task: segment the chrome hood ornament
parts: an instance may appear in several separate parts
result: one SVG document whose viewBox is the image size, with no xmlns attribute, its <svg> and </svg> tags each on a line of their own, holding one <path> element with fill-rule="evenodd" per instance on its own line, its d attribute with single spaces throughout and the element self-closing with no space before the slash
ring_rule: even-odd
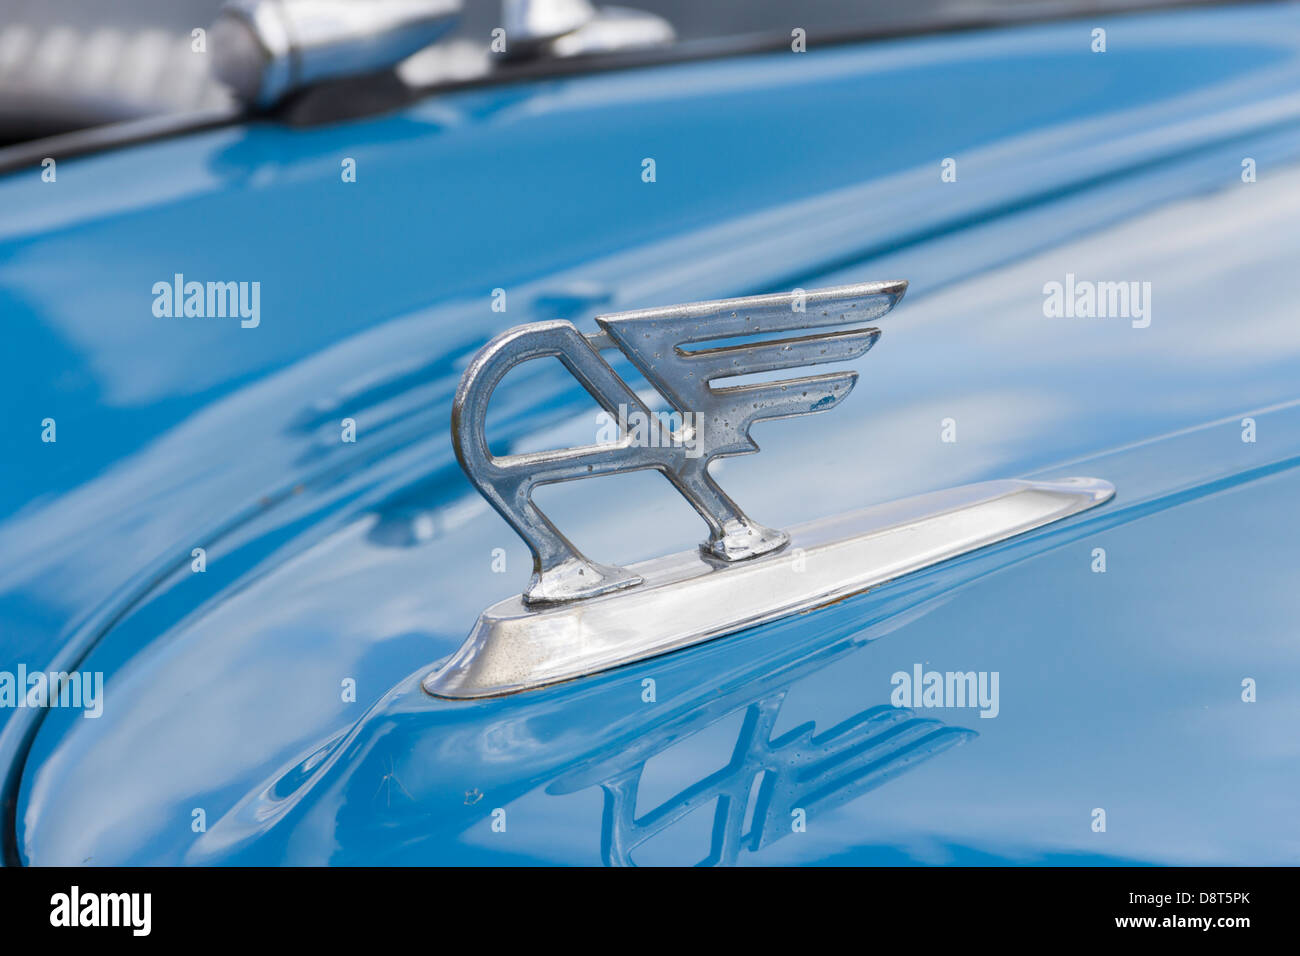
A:
<svg viewBox="0 0 1300 956">
<path fill-rule="evenodd" d="M 596 564 L 581 554 L 530 500 L 537 485 L 651 468 L 663 473 L 708 524 L 709 536 L 702 549 L 727 563 L 755 557 L 786 546 L 789 534 L 762 526 L 744 514 L 707 472 L 713 459 L 759 451 L 748 430 L 757 421 L 806 415 L 834 408 L 852 391 L 858 373 L 848 371 L 762 384 L 714 386 L 717 379 L 852 359 L 867 353 L 881 333 L 875 328 L 829 332 L 773 341 L 684 350 L 693 343 L 856 323 L 884 316 L 902 297 L 908 283 L 897 281 L 690 304 L 596 317 L 600 332 L 584 336 L 568 321 L 547 321 L 511 329 L 489 342 L 470 364 L 461 381 L 452 412 L 453 443 L 461 465 L 480 492 L 528 544 L 534 559 L 533 579 L 522 596 L 527 605 L 577 600 L 642 583 L 642 577 L 626 569 Z M 636 412 L 657 431 L 653 441 L 637 443 L 629 433 L 613 444 L 493 458 L 483 430 L 490 396 L 506 372 L 526 360 L 557 357 L 610 415 Z M 674 408 L 691 433 L 669 430 L 600 356 L 601 349 L 619 349 Z"/>
<path fill-rule="evenodd" d="M 511 329 L 485 344 L 464 373 L 452 409 L 452 437 L 457 456 L 473 484 L 528 545 L 534 557 L 533 578 L 523 593 L 486 610 L 463 648 L 424 682 L 428 692 L 445 697 L 483 697 L 549 684 L 660 654 L 849 596 L 899 576 L 1084 510 L 1110 498 L 1114 487 L 1094 479 L 986 482 L 784 530 L 768 528 L 746 515 L 707 472 L 711 460 L 759 451 L 748 432 L 756 421 L 809 415 L 838 406 L 857 383 L 857 372 L 841 371 L 753 384 L 717 384 L 731 378 L 856 359 L 870 350 L 882 333 L 860 324 L 885 316 L 904 296 L 906 281 L 886 281 L 633 311 L 596 317 L 599 332 L 583 335 L 568 321 L 540 322 Z M 660 558 L 627 568 L 598 564 L 581 553 L 531 500 L 538 485 L 643 469 L 659 470 L 697 511 L 710 531 L 698 551 Z M 491 394 L 508 371 L 525 360 L 557 357 L 607 412 L 625 422 L 634 412 L 656 432 L 651 441 L 624 431 L 614 443 L 497 457 L 489 451 L 483 427 Z M 673 423 L 653 414 L 599 353 L 620 351 L 673 408 Z M 800 554 L 796 563 L 783 553 L 793 540 Z"/>
</svg>

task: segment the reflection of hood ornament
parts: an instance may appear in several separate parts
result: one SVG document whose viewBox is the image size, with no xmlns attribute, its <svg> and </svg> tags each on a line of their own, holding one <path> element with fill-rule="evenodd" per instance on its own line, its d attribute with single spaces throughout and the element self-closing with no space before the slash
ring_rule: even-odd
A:
<svg viewBox="0 0 1300 956">
<path fill-rule="evenodd" d="M 881 705 L 866 709 L 818 735 L 811 721 L 778 738 L 773 733 L 786 693 L 785 689 L 749 705 L 730 759 L 723 768 L 686 787 L 658 805 L 638 810 L 640 785 L 648 762 L 643 758 L 600 783 L 606 799 L 602 822 L 602 859 L 606 866 L 635 866 L 631 852 L 695 811 L 713 805 L 714 824 L 710 832 L 710 852 L 698 863 L 711 866 L 737 864 L 741 853 L 755 853 L 791 833 L 792 812 L 800 808 L 809 816 L 825 814 L 877 788 L 939 754 L 979 736 L 975 731 L 916 716 L 910 709 Z M 550 792 L 565 792 L 553 784 Z"/>
<path fill-rule="evenodd" d="M 875 328 L 842 328 L 883 316 L 901 299 L 908 283 L 891 281 L 657 308 L 596 317 L 600 331 L 584 336 L 568 321 L 540 322 L 512 329 L 490 341 L 470 363 L 458 389 L 452 413 L 452 437 L 458 458 L 473 484 L 528 544 L 534 556 L 534 577 L 524 593 L 486 610 L 465 646 L 425 682 L 429 692 L 446 697 L 482 697 L 549 684 L 663 653 L 855 594 L 885 581 L 1084 510 L 1112 496 L 1110 484 L 1085 478 L 1046 483 L 992 481 L 783 531 L 767 528 L 746 516 L 707 473 L 712 459 L 757 452 L 748 430 L 757 421 L 811 414 L 837 406 L 853 388 L 858 374 L 848 371 L 752 384 L 714 385 L 717 380 L 859 358 L 881 335 Z M 597 564 L 581 554 L 530 500 L 537 485 L 644 469 L 660 470 L 699 513 L 710 530 L 702 549 L 625 568 Z M 656 431 L 648 439 L 624 431 L 615 442 L 577 448 L 494 457 L 483 434 L 488 403 L 503 375 L 524 361 L 545 356 L 559 359 L 607 412 L 626 422 L 633 414 Z M 672 406 L 674 419 L 654 415 L 599 353 L 617 348 Z M 728 343 L 724 340 L 814 329 L 813 335 Z"/>
</svg>

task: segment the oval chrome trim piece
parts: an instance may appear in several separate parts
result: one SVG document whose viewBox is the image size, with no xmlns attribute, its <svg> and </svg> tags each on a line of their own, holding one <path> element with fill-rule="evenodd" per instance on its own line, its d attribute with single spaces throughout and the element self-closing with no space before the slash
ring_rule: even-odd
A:
<svg viewBox="0 0 1300 956">
<path fill-rule="evenodd" d="M 844 599 L 906 575 L 1085 511 L 1109 500 L 1116 490 L 1108 481 L 1092 478 L 1071 478 L 1054 481 L 1003 480 L 980 483 L 906 499 L 790 528 L 790 547 L 744 561 L 727 563 L 700 551 L 684 552 L 632 565 L 627 570 L 643 578 L 641 585 L 576 602 L 530 607 L 517 595 L 485 610 L 464 645 L 422 684 L 428 693 L 444 699 L 471 699 L 497 696 L 542 687 L 668 653 Z"/>
</svg>

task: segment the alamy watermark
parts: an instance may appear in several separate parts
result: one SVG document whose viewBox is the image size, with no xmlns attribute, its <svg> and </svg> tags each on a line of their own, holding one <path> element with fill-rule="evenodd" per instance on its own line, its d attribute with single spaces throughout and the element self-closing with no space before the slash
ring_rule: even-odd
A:
<svg viewBox="0 0 1300 956">
<path fill-rule="evenodd" d="M 1151 281 L 1096 281 L 1076 278 L 1075 274 L 1067 272 L 1064 282 L 1050 281 L 1043 285 L 1043 315 L 1049 318 L 1129 318 L 1133 328 L 1147 328 L 1151 323 Z"/>
<path fill-rule="evenodd" d="M 79 886 L 73 884 L 67 893 L 56 893 L 50 898 L 51 910 L 49 920 L 52 927 L 114 927 L 129 928 L 134 936 L 148 936 L 151 931 L 151 892 L 116 893 L 106 892 L 82 892 Z"/>
<path fill-rule="evenodd" d="M 915 709 L 932 708 L 980 708 L 980 718 L 994 718 L 1000 712 L 999 693 L 999 672 L 950 672 L 924 671 L 921 663 L 915 663 L 911 672 L 897 671 L 891 677 L 891 703 L 894 707 Z"/>
<path fill-rule="evenodd" d="M 162 318 L 180 317 L 199 318 L 240 318 L 241 328 L 256 328 L 260 323 L 260 281 L 203 282 L 186 281 L 182 273 L 175 273 L 171 282 L 159 281 L 153 284 L 153 315 Z"/>
<path fill-rule="evenodd" d="M 28 671 L 26 665 L 18 664 L 16 672 L 0 671 L 0 708 L 79 708 L 84 710 L 83 718 L 99 718 L 103 711 L 103 672 Z"/>
<path fill-rule="evenodd" d="M 617 410 L 617 418 L 604 410 L 597 414 L 598 429 L 596 439 L 598 445 L 620 441 L 620 436 L 627 435 L 634 447 L 682 447 L 687 458 L 699 458 L 703 452 L 701 437 L 702 417 L 699 413 L 668 411 L 652 411 L 647 413 L 635 408 L 630 410 L 625 404 L 620 403 Z"/>
</svg>

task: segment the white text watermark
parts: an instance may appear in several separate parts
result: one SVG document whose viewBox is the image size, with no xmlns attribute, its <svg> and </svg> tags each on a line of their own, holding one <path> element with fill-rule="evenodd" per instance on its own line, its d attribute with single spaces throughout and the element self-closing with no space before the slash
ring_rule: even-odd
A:
<svg viewBox="0 0 1300 956">
<path fill-rule="evenodd" d="M 84 710 L 83 718 L 99 718 L 103 711 L 103 672 L 29 671 L 25 664 L 19 664 L 14 672 L 0 670 L 0 708 L 79 708 Z"/>
<path fill-rule="evenodd" d="M 697 412 L 655 411 L 647 413 L 635 408 L 630 410 L 625 404 L 619 403 L 616 418 L 604 410 L 597 414 L 598 430 L 596 440 L 598 444 L 614 443 L 626 434 L 634 447 L 683 447 L 687 458 L 699 458 L 703 452 L 701 440 L 701 417 Z"/>
<path fill-rule="evenodd" d="M 203 282 L 186 281 L 183 274 L 175 273 L 171 282 L 161 281 L 154 283 L 152 290 L 154 296 L 153 315 L 162 318 L 180 317 L 195 318 L 239 318 L 242 328 L 256 328 L 260 323 L 260 281 Z"/>
<path fill-rule="evenodd" d="M 891 704 L 896 707 L 917 709 L 930 708 L 980 708 L 980 718 L 993 718 L 999 714 L 999 672 L 950 672 L 924 671 L 921 663 L 915 663 L 911 672 L 897 671 L 891 677 Z"/>
<path fill-rule="evenodd" d="M 1067 273 L 1064 282 L 1050 281 L 1043 285 L 1043 315 L 1049 318 L 1129 318 L 1133 328 L 1147 328 L 1151 323 L 1151 281 L 1098 281 L 1079 279 L 1072 273 Z"/>
</svg>

